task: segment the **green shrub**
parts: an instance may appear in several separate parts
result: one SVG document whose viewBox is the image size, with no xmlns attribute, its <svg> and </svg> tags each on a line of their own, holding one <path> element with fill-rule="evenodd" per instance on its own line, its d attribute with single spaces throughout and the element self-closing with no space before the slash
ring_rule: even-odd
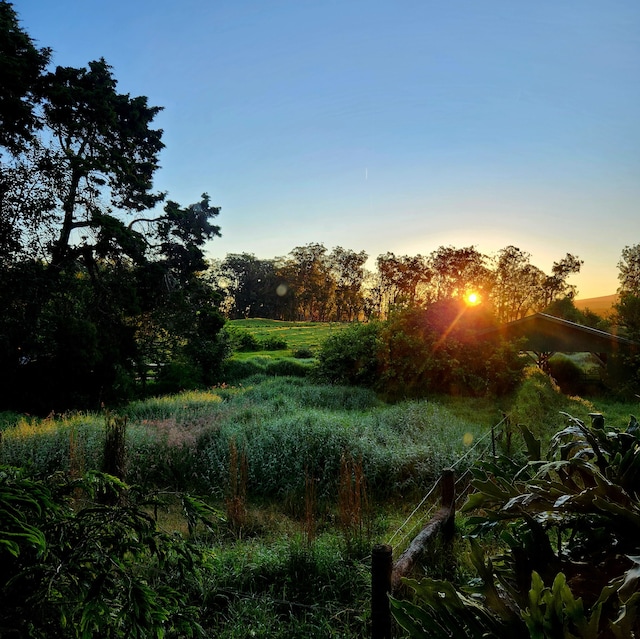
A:
<svg viewBox="0 0 640 639">
<path fill-rule="evenodd" d="M 265 373 L 268 375 L 295 377 L 305 377 L 311 371 L 311 365 L 292 359 L 281 359 L 268 362 L 265 368 Z"/>
<path fill-rule="evenodd" d="M 355 323 L 338 333 L 331 336 L 325 340 L 318 354 L 314 375 L 317 380 L 328 383 L 358 385 L 373 387 L 378 381 L 378 337 L 382 326 L 377 323 L 371 323 L 365 324 Z"/>
<path fill-rule="evenodd" d="M 425 309 L 410 309 L 395 313 L 383 325 L 379 338 L 378 360 L 379 368 L 378 390 L 391 399 L 425 396 L 432 393 L 475 396 L 509 393 L 520 381 L 524 364 L 519 355 L 518 345 L 506 342 L 494 332 L 486 332 L 495 327 L 495 318 L 480 307 L 466 307 L 461 300 L 443 299 L 430 305 Z"/>
<path fill-rule="evenodd" d="M 267 360 L 257 358 L 253 358 L 244 360 L 238 360 L 232 358 L 223 364 L 221 376 L 222 381 L 229 384 L 236 384 L 253 375 L 265 374 Z"/>
<path fill-rule="evenodd" d="M 585 386 L 584 381 L 584 373 L 581 367 L 568 357 L 563 355 L 556 355 L 549 360 L 549 373 L 564 393 L 574 395 L 580 394 L 583 390 Z"/>
<path fill-rule="evenodd" d="M 169 362 L 160 368 L 156 378 L 153 383 L 149 384 L 149 391 L 155 394 L 161 394 L 176 393 L 183 390 L 194 389 L 201 387 L 202 383 L 201 375 L 196 364 L 185 359 L 180 359 Z"/>
<path fill-rule="evenodd" d="M 225 331 L 228 336 L 232 349 L 241 352 L 253 352 L 260 351 L 261 349 L 260 343 L 253 333 L 246 329 L 240 327 L 236 327 L 231 324 L 227 324 L 223 330 Z"/>
<path fill-rule="evenodd" d="M 259 346 L 258 350 L 271 351 L 285 350 L 289 347 L 286 341 L 280 338 L 274 337 L 269 337 L 258 342 Z"/>
<path fill-rule="evenodd" d="M 549 436 L 560 428 L 563 422 L 560 410 L 591 410 L 591 404 L 579 398 L 570 398 L 564 395 L 551 377 L 536 366 L 531 366 L 525 369 L 525 377 L 523 382 L 516 392 L 509 414 L 511 423 L 515 425 L 524 425 L 536 436 L 546 440 Z"/>
<path fill-rule="evenodd" d="M 505 342 L 495 333 L 481 332 L 494 327 L 495 321 L 489 314 L 479 309 L 467 308 L 458 300 L 441 300 L 424 309 L 408 309 L 393 313 L 389 319 L 381 323 L 355 324 L 326 340 L 318 355 L 315 375 L 318 380 L 331 383 L 361 385 L 376 389 L 384 398 L 395 400 L 421 397 L 435 393 L 476 396 L 505 394 L 513 390 L 521 379 L 523 364 L 517 345 Z"/>
<path fill-rule="evenodd" d="M 299 348 L 293 352 L 293 357 L 299 359 L 311 359 L 315 357 L 315 353 L 311 349 L 304 347 Z"/>
<path fill-rule="evenodd" d="M 3 567 L 0 577 L 0 627 L 7 636 L 50 637 L 110 637 L 114 639 L 135 637 L 139 639 L 163 636 L 205 636 L 197 618 L 196 609 L 183 584 L 172 583 L 171 575 L 199 572 L 201 567 L 196 563 L 197 555 L 181 538 L 161 532 L 143 506 L 146 496 L 139 495 L 111 476 L 94 473 L 87 474 L 81 480 L 69 482 L 58 474 L 52 482 L 30 479 L 22 470 L 0 466 L 0 523 L 2 527 L 0 557 Z M 95 496 L 105 491 L 119 494 L 117 502 L 127 505 L 107 506 L 94 502 Z M 71 508 L 70 494 L 83 490 L 84 501 Z"/>
</svg>

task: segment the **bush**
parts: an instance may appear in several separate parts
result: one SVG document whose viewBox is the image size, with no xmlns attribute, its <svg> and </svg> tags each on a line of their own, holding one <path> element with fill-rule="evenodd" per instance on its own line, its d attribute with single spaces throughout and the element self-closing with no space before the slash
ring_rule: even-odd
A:
<svg viewBox="0 0 640 639">
<path fill-rule="evenodd" d="M 638 500 L 640 493 L 640 426 L 633 416 L 625 430 L 606 427 L 603 416 L 591 413 L 591 426 L 566 414 L 565 427 L 552 438 L 546 457 L 541 456 L 541 443 L 524 429 L 529 459 L 520 464 L 507 457 L 480 462 L 474 468 L 474 489 L 463 509 L 476 515 L 471 518 L 471 557 L 478 576 L 466 587 L 457 589 L 451 583 L 429 579 L 406 582 L 418 595 L 413 601 L 392 601 L 395 616 L 411 637 L 450 637 L 452 627 L 460 630 L 460 636 L 508 638 L 518 636 L 552 639 L 559 638 L 636 637 L 640 631 L 640 504 Z M 485 534 L 492 548 L 498 535 L 506 547 L 501 555 L 487 559 L 477 540 Z"/>
<path fill-rule="evenodd" d="M 504 341 L 495 333 L 487 331 L 495 326 L 495 318 L 479 307 L 465 307 L 463 302 L 450 299 L 436 302 L 425 309 L 409 309 L 393 314 L 384 324 L 379 336 L 378 358 L 380 371 L 377 389 L 390 399 L 425 396 L 430 393 L 440 393 L 454 395 L 480 396 L 488 394 L 503 394 L 512 390 L 521 379 L 523 365 L 517 345 Z"/>
<path fill-rule="evenodd" d="M 373 387 L 378 381 L 378 341 L 381 325 L 377 323 L 360 324 L 356 322 L 340 332 L 329 337 L 322 346 L 317 358 L 317 363 L 314 369 L 314 375 L 318 381 L 336 384 L 361 385 L 367 387 Z"/>
<path fill-rule="evenodd" d="M 251 376 L 256 375 L 264 374 L 266 370 L 266 360 L 262 358 L 252 358 L 250 359 L 241 360 L 231 359 L 226 361 L 223 365 L 221 375 L 222 381 L 229 384 L 235 384 Z"/>
<path fill-rule="evenodd" d="M 241 352 L 256 352 L 261 350 L 260 344 L 257 338 L 249 331 L 245 329 L 226 325 L 224 329 L 228 336 L 233 350 Z"/>
<path fill-rule="evenodd" d="M 286 350 L 288 348 L 288 344 L 285 340 L 275 337 L 269 337 L 259 342 L 259 350 L 270 351 Z"/>
<path fill-rule="evenodd" d="M 269 361 L 265 368 L 265 373 L 268 375 L 298 377 L 306 377 L 311 369 L 310 365 L 291 359 L 279 359 L 277 360 Z"/>
<path fill-rule="evenodd" d="M 360 385 L 373 388 L 386 398 L 392 400 L 421 397 L 431 393 L 478 396 L 489 394 L 500 395 L 510 392 L 521 379 L 523 364 L 517 345 L 506 342 L 494 334 L 482 334 L 482 330 L 494 327 L 495 321 L 486 311 L 466 307 L 456 300 L 442 300 L 431 305 L 426 309 L 408 309 L 396 312 L 385 322 L 353 325 L 326 340 L 319 354 L 315 374 L 318 380 L 330 383 Z"/>
<path fill-rule="evenodd" d="M 315 353 L 311 349 L 304 347 L 298 349 L 293 352 L 293 357 L 297 359 L 311 359 L 315 357 Z"/>
<path fill-rule="evenodd" d="M 556 355 L 549 360 L 549 373 L 564 393 L 575 395 L 581 393 L 585 387 L 584 380 L 584 374 L 582 368 L 567 356 L 561 355 Z"/>
<path fill-rule="evenodd" d="M 21 470 L 5 466 L 0 468 L 0 520 L 3 525 L 3 538 L 0 549 L 3 570 L 0 574 L 0 625 L 2 635 L 39 638 L 52 637 L 104 636 L 114 638 L 176 636 L 204 636 L 197 620 L 197 612 L 182 582 L 170 584 L 172 575 L 185 575 L 199 570 L 197 553 L 179 537 L 161 532 L 143 506 L 147 499 L 109 475 L 91 473 L 71 483 L 57 475 L 52 483 L 30 478 Z M 94 500 L 104 491 L 117 493 L 119 502 L 126 505 L 104 506 Z M 74 492 L 83 491 L 83 500 L 73 508 L 69 496 Z"/>
</svg>

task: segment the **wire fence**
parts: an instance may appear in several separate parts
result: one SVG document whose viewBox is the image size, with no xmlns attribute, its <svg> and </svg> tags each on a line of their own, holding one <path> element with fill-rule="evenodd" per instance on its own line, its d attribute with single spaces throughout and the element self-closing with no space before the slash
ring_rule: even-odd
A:
<svg viewBox="0 0 640 639">
<path fill-rule="evenodd" d="M 392 535 L 387 543 L 392 546 L 394 555 L 405 546 L 407 541 L 412 539 L 415 535 L 433 515 L 439 506 L 437 501 L 430 502 L 431 498 L 438 488 L 441 480 L 439 476 L 426 494 L 405 520 Z M 473 445 L 459 458 L 451 466 L 451 470 L 455 471 L 470 457 L 475 453 L 477 458 L 482 458 L 490 449 L 495 455 L 495 441 L 498 431 L 509 419 L 505 417 L 475 441 Z M 467 496 L 470 489 L 468 480 L 471 471 L 467 469 L 455 480 L 456 494 L 456 506 Z M 430 503 L 430 507 L 421 512 L 423 505 Z M 464 490 L 458 491 L 459 485 L 464 485 Z M 485 448 L 478 454 L 479 447 Z"/>
</svg>

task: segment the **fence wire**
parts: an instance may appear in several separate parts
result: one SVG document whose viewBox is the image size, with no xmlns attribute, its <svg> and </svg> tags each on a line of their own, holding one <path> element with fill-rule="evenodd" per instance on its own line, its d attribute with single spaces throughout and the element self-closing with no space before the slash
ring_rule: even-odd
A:
<svg viewBox="0 0 640 639">
<path fill-rule="evenodd" d="M 428 492 L 410 514 L 389 539 L 388 544 L 392 546 L 393 552 L 404 545 L 407 540 L 413 536 L 417 528 L 423 524 L 432 514 L 436 510 L 437 504 L 434 503 L 429 509 L 425 511 L 415 523 L 402 535 L 397 543 L 393 546 L 393 541 L 395 540 L 433 494 L 440 484 L 440 477 L 434 483 Z M 496 434 L 496 430 L 503 425 L 508 418 L 505 416 L 502 420 L 495 425 L 477 440 L 469 450 L 452 464 L 451 469 L 455 470 L 458 466 L 484 443 L 486 447 L 479 457 L 482 457 L 488 451 L 488 444 L 491 444 L 493 440 L 489 441 L 487 445 L 486 440 Z M 458 494 L 456 489 L 456 506 L 469 493 L 469 485 L 467 481 L 466 487 L 462 494 Z M 456 487 L 472 474 L 468 468 L 455 482 Z"/>
</svg>

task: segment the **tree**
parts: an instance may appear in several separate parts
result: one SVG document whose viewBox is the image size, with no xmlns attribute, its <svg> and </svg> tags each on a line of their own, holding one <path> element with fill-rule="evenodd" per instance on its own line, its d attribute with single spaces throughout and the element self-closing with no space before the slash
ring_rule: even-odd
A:
<svg viewBox="0 0 640 639">
<path fill-rule="evenodd" d="M 495 262 L 493 277 L 492 300 L 498 321 L 507 322 L 522 318 L 535 306 L 540 295 L 540 285 L 544 277 L 544 273 L 530 263 L 530 254 L 510 245 L 500 251 Z"/>
<path fill-rule="evenodd" d="M 392 251 L 377 257 L 379 307 L 378 312 L 381 317 L 386 317 L 393 309 L 414 307 L 422 298 L 420 289 L 427 285 L 431 280 L 433 273 L 428 264 L 427 258 L 419 254 L 415 256 L 396 256 Z"/>
<path fill-rule="evenodd" d="M 153 208 L 166 197 L 152 188 L 162 146 L 162 131 L 151 126 L 160 108 L 147 105 L 147 98 L 120 94 L 110 66 L 102 59 L 90 62 L 86 68 L 59 67 L 53 72 L 42 74 L 49 52 L 35 54 L 27 34 L 16 31 L 16 19 L 5 3 L 0 3 L 0 27 L 22 43 L 11 50 L 18 69 L 29 53 L 31 75 L 24 76 L 36 89 L 29 89 L 18 76 L 8 73 L 1 76 L 23 109 L 1 141 L 11 150 L 8 160 L 0 156 L 0 304 L 13 310 L 22 323 L 4 314 L 0 319 L 0 370 L 12 401 L 35 402 L 33 388 L 40 388 L 37 410 L 80 408 L 127 396 L 137 375 L 144 380 L 146 363 L 179 361 L 191 368 L 193 378 L 208 384 L 222 354 L 216 336 L 223 322 L 218 310 L 219 296 L 201 276 L 207 267 L 203 251 L 206 242 L 221 232 L 211 220 L 220 213 L 205 193 L 199 202 L 185 207 L 169 200 L 160 213 Z M 27 118 L 27 111 L 32 115 L 37 100 L 38 120 Z M 9 47 L 3 39 L 0 51 L 6 58 Z M 6 101 L 0 102 L 1 116 L 6 118 Z"/>
<path fill-rule="evenodd" d="M 559 261 L 553 263 L 552 270 L 552 274 L 544 279 L 542 283 L 542 291 L 543 297 L 541 305 L 544 307 L 563 297 L 573 298 L 576 293 L 576 287 L 567 283 L 568 277 L 572 274 L 580 272 L 583 261 L 568 252 L 565 257 Z"/>
<path fill-rule="evenodd" d="M 49 61 L 51 52 L 48 48 L 38 49 L 28 34 L 20 27 L 18 19 L 11 3 L 1 0 L 0 5 L 0 147 L 5 147 L 12 153 L 20 151 L 26 143 L 32 140 L 34 131 L 40 126 L 34 110 L 41 97 L 41 76 Z"/>
<path fill-rule="evenodd" d="M 622 294 L 631 294 L 636 296 L 640 296 L 640 243 L 632 246 L 627 246 L 623 249 L 620 261 L 618 263 L 619 272 L 618 277 L 620 284 L 618 292 Z"/>
<path fill-rule="evenodd" d="M 352 321 L 358 319 L 364 304 L 362 288 L 365 276 L 364 266 L 368 258 L 367 252 L 362 251 L 358 253 L 338 246 L 334 248 L 329 256 L 329 263 L 335 284 L 335 321 Z"/>
<path fill-rule="evenodd" d="M 274 260 L 260 260 L 254 254 L 243 253 L 241 254 L 228 254 L 219 267 L 219 277 L 228 296 L 227 310 L 228 316 L 232 319 L 240 319 L 250 317 L 261 317 L 275 319 L 283 319 L 287 302 L 290 295 L 278 271 L 277 266 Z"/>
<path fill-rule="evenodd" d="M 152 177 L 159 164 L 158 156 L 163 146 L 162 131 L 149 128 L 161 107 L 148 107 L 146 97 L 132 97 L 116 92 L 117 84 L 105 60 L 89 62 L 88 69 L 60 67 L 45 77 L 46 101 L 44 107 L 44 119 L 56 143 L 50 157 L 52 162 L 61 166 L 65 180 L 59 184 L 59 202 L 62 216 L 60 229 L 51 251 L 52 266 L 57 268 L 96 248 L 87 240 L 90 233 L 99 235 L 104 245 L 110 243 L 134 259 L 138 257 L 141 244 L 138 237 L 111 214 L 111 206 L 121 211 L 143 211 L 151 208 L 165 197 L 152 192 Z M 72 236 L 73 231 L 87 233 L 79 243 L 74 243 Z M 108 198 L 110 206 L 102 206 L 102 200 Z"/>
<path fill-rule="evenodd" d="M 294 296 L 297 310 L 297 319 L 301 319 L 313 321 L 325 321 L 329 319 L 333 303 L 335 284 L 330 268 L 324 245 L 317 243 L 312 243 L 302 247 L 297 247 L 293 249 L 280 272 Z"/>
<path fill-rule="evenodd" d="M 433 276 L 431 282 L 431 298 L 435 300 L 460 298 L 470 291 L 481 292 L 486 290 L 488 286 L 488 271 L 485 265 L 485 256 L 480 253 L 472 246 L 459 249 L 442 246 L 430 254 L 428 262 Z"/>
</svg>

